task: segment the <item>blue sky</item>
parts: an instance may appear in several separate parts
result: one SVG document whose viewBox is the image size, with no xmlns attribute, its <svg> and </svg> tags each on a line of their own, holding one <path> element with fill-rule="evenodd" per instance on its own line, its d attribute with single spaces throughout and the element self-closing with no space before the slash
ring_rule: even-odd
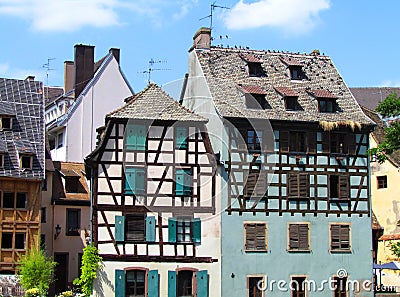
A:
<svg viewBox="0 0 400 297">
<path fill-rule="evenodd" d="M 45 82 L 46 72 L 42 66 L 51 58 L 49 76 L 49 84 L 63 86 L 63 61 L 73 59 L 73 46 L 80 43 L 94 45 L 96 60 L 105 55 L 111 47 L 121 48 L 121 67 L 135 92 L 141 91 L 147 84 L 147 71 L 149 59 L 163 62 L 155 64 L 154 68 L 166 69 L 152 72 L 151 80 L 160 85 L 182 78 L 187 70 L 188 50 L 192 44 L 194 33 L 202 26 L 210 26 L 209 18 L 198 20 L 210 14 L 210 1 L 196 0 L 0 0 L 0 27 L 2 35 L 0 50 L 0 77 L 21 78 L 32 75 Z M 377 1 L 345 0 L 218 0 L 215 5 L 229 7 L 230 9 L 214 8 L 213 27 L 214 45 L 245 46 L 256 49 L 267 49 L 310 53 L 314 48 L 331 57 L 348 86 L 400 86 L 400 77 L 398 53 L 398 14 L 400 10 L 400 0 Z M 220 35 L 229 37 L 220 40 Z"/>
</svg>

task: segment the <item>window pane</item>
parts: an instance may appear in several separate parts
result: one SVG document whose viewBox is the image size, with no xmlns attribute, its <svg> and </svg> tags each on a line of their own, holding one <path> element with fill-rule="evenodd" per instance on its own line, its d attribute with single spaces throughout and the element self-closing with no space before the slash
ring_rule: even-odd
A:
<svg viewBox="0 0 400 297">
<path fill-rule="evenodd" d="M 25 233 L 16 233 L 15 236 L 15 249 L 25 249 Z"/>
<path fill-rule="evenodd" d="M 17 193 L 16 202 L 16 208 L 26 208 L 27 206 L 27 193 Z"/>
<path fill-rule="evenodd" d="M 4 194 L 3 192 L 3 208 L 14 208 L 14 193 L 9 192 L 5 192 Z"/>
<path fill-rule="evenodd" d="M 12 235 L 14 234 L 10 233 L 2 233 L 2 242 L 1 247 L 4 249 L 11 249 L 12 247 Z"/>
<path fill-rule="evenodd" d="M 71 236 L 75 235 L 79 235 L 80 223 L 80 210 L 72 209 L 67 209 L 67 235 Z"/>
</svg>

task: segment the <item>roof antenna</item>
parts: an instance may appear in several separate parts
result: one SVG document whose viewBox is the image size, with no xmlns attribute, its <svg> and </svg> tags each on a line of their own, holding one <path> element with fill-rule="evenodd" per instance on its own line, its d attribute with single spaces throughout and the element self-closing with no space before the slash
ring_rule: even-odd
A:
<svg viewBox="0 0 400 297">
<path fill-rule="evenodd" d="M 48 58 L 46 63 L 42 65 L 42 68 L 46 69 L 46 83 L 47 87 L 49 86 L 49 71 L 55 70 L 50 67 L 50 61 L 57 59 L 55 58 Z M 48 87 L 47 89 L 46 99 L 47 98 L 48 98 L 49 89 Z"/>
<path fill-rule="evenodd" d="M 150 83 L 151 79 L 151 73 L 154 71 L 159 71 L 170 70 L 172 69 L 164 68 L 154 68 L 154 65 L 157 64 L 163 63 L 167 63 L 167 61 L 165 60 L 160 60 L 156 61 L 152 58 L 151 58 L 148 63 L 148 69 L 138 73 L 148 74 L 148 84 Z"/>
<path fill-rule="evenodd" d="M 210 5 L 210 13 L 209 15 L 199 19 L 200 20 L 207 19 L 205 18 L 210 18 L 210 29 L 212 32 L 213 28 L 213 12 L 215 8 L 227 9 L 231 9 L 229 7 L 221 6 L 214 4 L 218 1 L 213 1 L 215 2 Z"/>
</svg>

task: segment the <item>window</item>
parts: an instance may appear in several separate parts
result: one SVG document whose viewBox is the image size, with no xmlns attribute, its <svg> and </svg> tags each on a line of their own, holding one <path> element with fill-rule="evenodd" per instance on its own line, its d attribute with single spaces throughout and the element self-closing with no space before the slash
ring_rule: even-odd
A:
<svg viewBox="0 0 400 297">
<path fill-rule="evenodd" d="M 145 215 L 143 214 L 127 214 L 125 217 L 125 241 L 144 242 L 145 240 Z"/>
<path fill-rule="evenodd" d="M 249 152 L 254 152 L 261 151 L 262 136 L 262 132 L 260 131 L 251 130 L 247 130 L 247 147 Z"/>
<path fill-rule="evenodd" d="M 279 144 L 280 152 L 299 152 L 303 153 L 307 152 L 311 153 L 315 153 L 316 145 L 316 137 L 315 133 L 311 132 L 305 133 L 307 132 L 295 131 L 279 131 Z"/>
<path fill-rule="evenodd" d="M 2 249 L 12 249 L 12 247 L 13 233 L 8 233 L 4 232 L 3 234 L 2 232 L 2 238 L 1 245 Z"/>
<path fill-rule="evenodd" d="M 3 192 L 3 208 L 14 208 L 14 193 L 10 192 Z"/>
<path fill-rule="evenodd" d="M 125 146 L 126 150 L 145 150 L 146 146 L 146 133 L 147 135 L 146 127 L 143 125 L 136 125 L 128 123 L 126 127 L 125 138 Z"/>
<path fill-rule="evenodd" d="M 345 134 L 341 133 L 331 133 L 330 137 L 330 141 L 331 153 L 338 153 L 342 154 L 346 153 L 345 148 Z"/>
<path fill-rule="evenodd" d="M 298 66 L 290 66 L 289 68 L 292 81 L 293 80 L 301 80 L 303 78 L 303 74 L 302 67 Z"/>
<path fill-rule="evenodd" d="M 45 234 L 41 234 L 40 237 L 40 249 L 44 251 L 46 250 L 46 236 Z"/>
<path fill-rule="evenodd" d="M 50 150 L 56 149 L 55 148 L 55 138 L 50 138 L 49 136 L 49 146 Z"/>
<path fill-rule="evenodd" d="M 46 207 L 42 207 L 41 210 L 41 223 L 46 223 Z"/>
<path fill-rule="evenodd" d="M 268 247 L 267 246 L 267 224 L 265 223 L 245 223 L 244 227 L 245 229 L 245 249 L 247 252 L 252 251 L 267 251 Z"/>
<path fill-rule="evenodd" d="M 309 197 L 308 186 L 309 188 L 309 181 L 308 174 L 304 173 L 297 173 L 295 174 L 288 174 L 288 198 L 303 199 L 308 199 Z"/>
<path fill-rule="evenodd" d="M 330 249 L 332 252 L 337 251 L 350 251 L 350 225 L 348 224 L 331 224 L 330 227 Z"/>
<path fill-rule="evenodd" d="M 246 107 L 250 109 L 271 109 L 271 107 L 267 102 L 265 94 L 246 93 L 245 96 L 246 103 Z"/>
<path fill-rule="evenodd" d="M 178 196 L 191 196 L 192 194 L 192 170 L 190 169 L 176 169 L 175 178 L 175 195 Z"/>
<path fill-rule="evenodd" d="M 67 222 L 66 227 L 67 225 L 66 231 L 66 235 L 69 236 L 79 236 L 80 222 L 81 213 L 80 209 L 67 209 Z"/>
<path fill-rule="evenodd" d="M 290 132 L 290 136 L 289 151 L 292 152 L 306 152 L 306 133 L 304 132 Z"/>
<path fill-rule="evenodd" d="M 20 158 L 20 168 L 22 169 L 26 169 L 31 170 L 32 168 L 32 156 L 26 155 L 22 155 Z"/>
<path fill-rule="evenodd" d="M 337 111 L 337 107 L 336 100 L 334 99 L 333 99 L 322 98 L 318 99 L 318 104 L 319 112 L 324 113 L 333 113 Z"/>
<path fill-rule="evenodd" d="M 247 64 L 248 68 L 249 76 L 254 77 L 258 77 L 265 76 L 264 70 L 263 69 L 261 63 L 252 62 L 248 62 Z"/>
<path fill-rule="evenodd" d="M 15 249 L 25 249 L 25 233 L 15 233 Z"/>
<path fill-rule="evenodd" d="M 146 271 L 144 270 L 130 270 L 126 272 L 126 292 L 125 296 L 133 297 L 134 296 L 146 296 L 145 293 L 145 285 Z"/>
<path fill-rule="evenodd" d="M 263 297 L 263 292 L 262 290 L 263 286 L 262 282 L 264 281 L 264 278 L 260 276 L 249 276 L 247 277 L 248 287 L 248 297 Z"/>
<path fill-rule="evenodd" d="M 288 238 L 289 236 L 288 249 L 290 251 L 310 251 L 309 240 L 309 224 L 305 223 L 290 223 L 288 226 Z"/>
<path fill-rule="evenodd" d="M 291 279 L 291 283 L 290 287 L 291 291 L 291 297 L 305 297 L 306 295 L 307 286 L 306 277 L 302 276 L 292 276 Z"/>
<path fill-rule="evenodd" d="M 62 132 L 58 134 L 57 137 L 57 148 L 59 148 L 63 147 L 64 142 L 63 144 L 64 137 L 63 132 Z"/>
<path fill-rule="evenodd" d="M 67 193 L 79 193 L 80 191 L 81 185 L 79 179 L 80 181 L 80 176 L 66 176 L 64 177 L 65 181 L 65 189 Z"/>
<path fill-rule="evenodd" d="M 6 129 L 8 130 L 12 129 L 12 118 L 10 117 L 1 117 L 0 120 L 0 124 L 1 124 L 0 128 L 4 130 Z"/>
<path fill-rule="evenodd" d="M 193 296 L 194 296 L 193 279 L 193 271 L 189 270 L 182 270 L 178 272 L 177 277 L 177 289 L 178 297 Z"/>
<path fill-rule="evenodd" d="M 347 277 L 333 277 L 333 284 L 332 284 L 334 288 L 334 297 L 347 297 Z"/>
<path fill-rule="evenodd" d="M 186 268 L 178 269 L 176 271 L 168 271 L 168 296 L 178 297 L 201 296 L 209 296 L 209 290 L 208 285 L 209 281 L 208 270 L 197 271 L 196 269 Z"/>
<path fill-rule="evenodd" d="M 293 96 L 294 97 L 291 97 L 287 96 L 289 97 L 284 97 L 285 107 L 285 109 L 291 111 L 300 110 L 300 107 L 298 103 L 298 98 Z"/>
<path fill-rule="evenodd" d="M 17 193 L 16 196 L 16 208 L 18 208 L 23 209 L 27 207 L 27 193 Z"/>
<path fill-rule="evenodd" d="M 128 195 L 144 195 L 146 191 L 145 190 L 145 169 L 143 168 L 126 167 L 125 170 L 125 178 L 126 176 L 125 185 L 125 194 Z"/>
<path fill-rule="evenodd" d="M 199 218 L 194 218 L 183 217 L 179 218 L 168 218 L 168 242 L 186 242 L 201 243 L 201 222 Z"/>
<path fill-rule="evenodd" d="M 264 197 L 266 193 L 267 186 L 266 173 L 264 172 L 263 171 L 260 175 L 260 170 L 255 170 L 253 169 L 249 171 L 244 189 L 244 196 L 247 197 Z"/>
<path fill-rule="evenodd" d="M 387 176 L 377 176 L 377 188 L 380 189 L 387 188 Z"/>
<path fill-rule="evenodd" d="M 343 199 L 349 199 L 349 183 L 348 176 L 346 175 L 335 175 L 331 174 L 330 176 L 329 174 L 329 184 L 330 198 L 332 199 L 336 198 Z"/>
<path fill-rule="evenodd" d="M 187 139 L 188 135 L 188 129 L 185 127 L 176 127 L 175 130 L 176 137 L 175 140 L 175 148 L 178 149 L 187 149 L 188 145 Z"/>
</svg>

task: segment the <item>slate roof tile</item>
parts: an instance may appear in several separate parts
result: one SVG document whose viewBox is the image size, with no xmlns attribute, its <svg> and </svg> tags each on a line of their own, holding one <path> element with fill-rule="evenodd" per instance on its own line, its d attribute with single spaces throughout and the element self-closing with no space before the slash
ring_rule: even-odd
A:
<svg viewBox="0 0 400 297">
<path fill-rule="evenodd" d="M 385 100 L 387 96 L 392 93 L 396 93 L 400 97 L 400 87 L 351 87 L 350 90 L 355 98 L 361 106 L 364 106 L 372 110 L 375 110 L 379 103 Z"/>
</svg>

